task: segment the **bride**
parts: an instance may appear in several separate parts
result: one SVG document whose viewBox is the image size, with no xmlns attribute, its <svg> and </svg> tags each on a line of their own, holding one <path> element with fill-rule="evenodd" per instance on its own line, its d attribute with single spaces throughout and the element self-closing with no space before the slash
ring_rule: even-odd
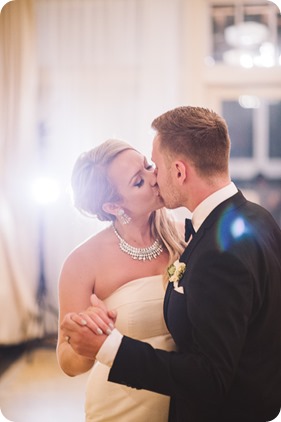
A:
<svg viewBox="0 0 281 422">
<path fill-rule="evenodd" d="M 116 326 L 122 334 L 145 341 L 157 348 L 173 350 L 174 345 L 165 325 L 163 317 L 163 300 L 166 280 L 166 268 L 179 257 L 184 248 L 181 231 L 167 214 L 157 188 L 154 170 L 145 157 L 128 144 L 118 140 L 108 140 L 95 148 L 80 155 L 73 169 L 72 184 L 74 203 L 78 210 L 89 216 L 110 222 L 109 226 L 74 249 L 64 262 L 59 281 L 59 327 L 57 349 L 58 360 L 63 372 L 72 377 L 90 370 L 86 394 L 85 410 L 87 422 L 143 422 L 150 419 L 156 422 L 168 422 L 169 397 L 144 390 L 136 390 L 107 381 L 109 368 L 95 361 L 95 355 L 88 359 L 74 351 L 71 346 L 71 336 L 66 336 L 63 325 L 72 323 L 73 331 L 80 329 L 70 317 L 75 313 L 79 313 L 91 305 L 90 298 L 93 293 L 103 300 L 108 309 L 113 309 L 117 312 Z M 101 328 L 97 326 L 96 333 L 101 334 Z M 82 320 L 86 326 L 86 320 Z"/>
</svg>

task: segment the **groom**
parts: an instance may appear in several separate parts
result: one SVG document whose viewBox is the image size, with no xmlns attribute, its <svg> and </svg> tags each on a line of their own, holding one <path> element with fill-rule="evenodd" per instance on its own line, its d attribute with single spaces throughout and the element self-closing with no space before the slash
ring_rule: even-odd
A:
<svg viewBox="0 0 281 422">
<path fill-rule="evenodd" d="M 152 126 L 156 133 L 153 143 L 152 159 L 155 163 L 158 186 L 167 208 L 187 207 L 192 213 L 193 234 L 187 236 L 188 245 L 180 260 L 186 264 L 185 271 L 178 283 L 180 288 L 174 289 L 173 283 L 169 283 L 165 298 L 164 309 L 166 324 L 177 346 L 177 353 L 154 349 L 148 344 L 121 335 L 116 329 L 108 336 L 97 336 L 93 342 L 98 360 L 110 366 L 109 381 L 141 389 L 146 389 L 171 396 L 169 422 L 263 422 L 272 420 L 278 416 L 281 404 L 281 231 L 271 215 L 258 205 L 248 202 L 232 182 L 229 173 L 230 139 L 225 121 L 218 115 L 210 110 L 198 107 L 180 107 L 165 113 L 154 120 Z"/>
</svg>

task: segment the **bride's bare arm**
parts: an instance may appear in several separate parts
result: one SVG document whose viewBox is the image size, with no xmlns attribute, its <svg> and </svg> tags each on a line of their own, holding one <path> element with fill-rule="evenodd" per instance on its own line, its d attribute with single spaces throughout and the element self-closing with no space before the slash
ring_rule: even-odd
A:
<svg viewBox="0 0 281 422">
<path fill-rule="evenodd" d="M 93 359 L 93 358 L 105 339 L 104 334 L 109 335 L 114 327 L 114 324 L 117 314 L 114 310 L 108 311 L 103 302 L 96 297 L 96 295 L 91 295 L 91 306 L 86 310 L 80 313 L 69 313 L 65 315 L 61 324 L 60 328 L 68 343 L 79 356 L 83 356 L 86 358 Z M 102 338 L 97 338 L 102 335 Z"/>
<path fill-rule="evenodd" d="M 71 346 L 71 339 L 69 340 L 63 328 L 61 328 L 63 321 L 68 320 L 71 314 L 80 312 L 81 310 L 86 309 L 91 305 L 90 298 L 94 287 L 93 270 L 84 259 L 78 248 L 66 259 L 61 272 L 59 282 L 59 320 L 58 331 L 57 354 L 58 361 L 61 368 L 67 375 L 74 376 L 88 371 L 93 365 L 95 360 L 95 356 L 88 357 L 84 357 L 75 352 Z M 90 331 L 88 327 L 78 327 L 81 329 L 86 328 Z M 72 321 L 73 325 L 77 323 Z M 94 335 L 92 331 L 90 335 Z"/>
</svg>

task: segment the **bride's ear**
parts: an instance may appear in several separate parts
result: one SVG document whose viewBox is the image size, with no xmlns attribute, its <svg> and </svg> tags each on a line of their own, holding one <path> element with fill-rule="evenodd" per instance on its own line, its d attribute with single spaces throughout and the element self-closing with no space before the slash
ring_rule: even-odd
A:
<svg viewBox="0 0 281 422">
<path fill-rule="evenodd" d="M 102 206 L 103 211 L 109 214 L 116 216 L 120 207 L 120 206 L 114 203 L 108 202 L 106 204 L 105 202 Z"/>
</svg>

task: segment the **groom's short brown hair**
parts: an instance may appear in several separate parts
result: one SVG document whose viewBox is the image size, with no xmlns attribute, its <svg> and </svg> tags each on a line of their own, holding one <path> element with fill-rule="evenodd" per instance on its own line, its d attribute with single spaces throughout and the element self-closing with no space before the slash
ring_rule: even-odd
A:
<svg viewBox="0 0 281 422">
<path fill-rule="evenodd" d="M 214 176 L 212 175 L 228 172 L 228 168 L 230 149 L 230 139 L 226 122 L 223 118 L 213 111 L 202 107 L 182 106 L 166 112 L 153 120 L 152 124 L 152 128 L 158 132 L 161 147 L 169 156 L 181 156 L 190 160 L 202 176 Z"/>
</svg>

